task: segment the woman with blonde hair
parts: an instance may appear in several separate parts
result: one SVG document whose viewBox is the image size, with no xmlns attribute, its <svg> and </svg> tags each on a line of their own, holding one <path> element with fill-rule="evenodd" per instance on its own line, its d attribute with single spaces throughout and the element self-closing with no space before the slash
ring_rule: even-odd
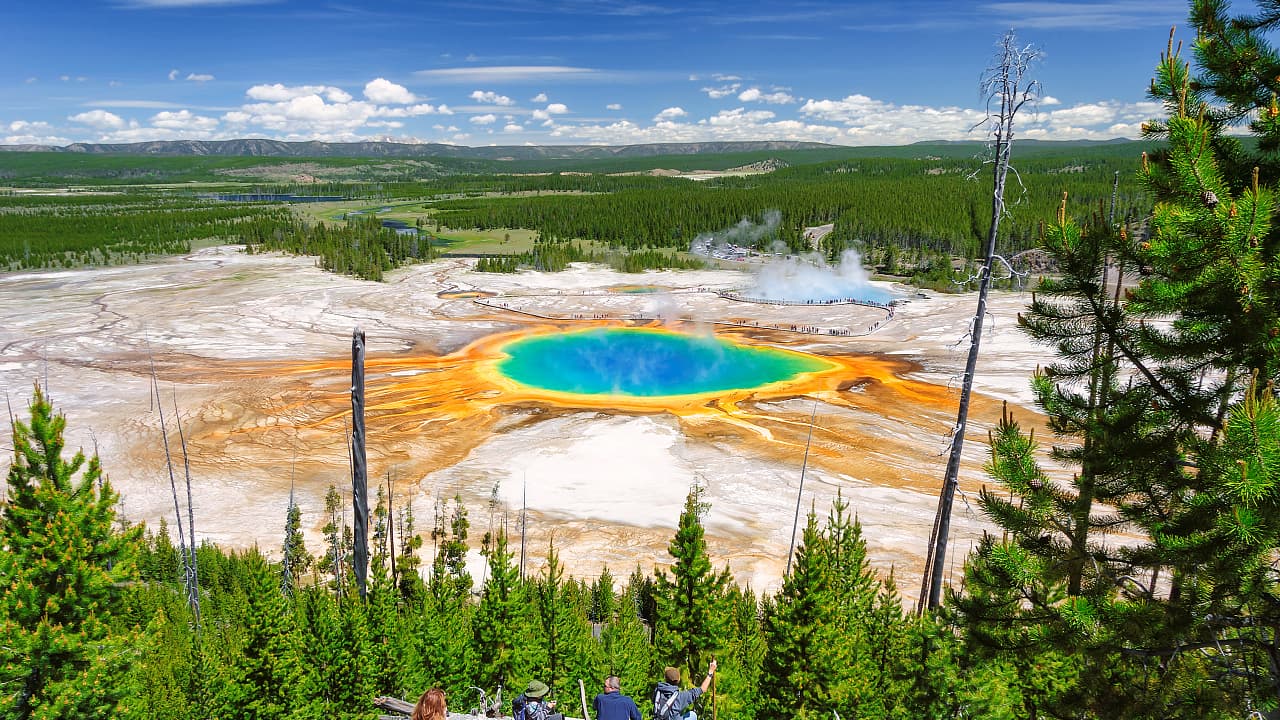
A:
<svg viewBox="0 0 1280 720">
<path fill-rule="evenodd" d="M 443 691 L 437 688 L 432 688 L 424 693 L 417 702 L 411 720 L 445 720 L 447 714 L 446 697 Z"/>
</svg>

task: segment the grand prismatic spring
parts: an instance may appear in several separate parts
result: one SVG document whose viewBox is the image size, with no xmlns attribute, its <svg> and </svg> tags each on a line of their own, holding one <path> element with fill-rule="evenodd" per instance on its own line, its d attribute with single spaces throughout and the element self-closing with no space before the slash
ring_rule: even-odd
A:
<svg viewBox="0 0 1280 720">
<path fill-rule="evenodd" d="M 803 374 L 832 370 L 838 366 L 813 356 L 765 347 L 748 347 L 709 335 L 691 335 L 654 329 L 603 328 L 576 332 L 532 336 L 515 341 L 503 348 L 510 357 L 497 363 L 497 369 L 505 376 L 531 387 L 574 394 L 651 397 L 709 394 L 735 389 L 751 389 L 792 380 Z"/>
<path fill-rule="evenodd" d="M 953 342 L 973 306 L 962 298 L 918 300 L 899 307 L 895 320 L 866 335 L 886 312 L 866 306 L 739 303 L 715 293 L 743 289 L 752 278 L 725 271 L 652 273 L 644 277 L 644 292 L 626 292 L 637 278 L 595 267 L 507 276 L 473 273 L 464 260 L 410 268 L 377 287 L 324 273 L 304 258 L 247 255 L 213 248 L 173 262 L 100 271 L 15 276 L 0 289 L 1 373 L 15 407 L 34 379 L 48 383 L 58 407 L 68 412 L 69 445 L 98 449 L 130 519 L 153 526 L 174 512 L 151 382 L 152 361 L 166 406 L 170 447 L 179 447 L 175 421 L 182 420 L 200 535 L 231 547 L 275 548 L 290 494 L 301 507 L 310 547 L 321 547 L 325 492 L 332 486 L 349 494 L 350 336 L 356 324 L 368 332 L 366 408 L 370 477 L 394 481 L 397 506 L 412 504 L 420 528 L 428 527 L 436 503 L 461 496 L 477 529 L 517 517 L 527 492 L 530 562 L 536 567 L 551 535 L 575 575 L 661 564 L 685 494 L 695 481 L 706 487 L 708 538 L 713 554 L 760 589 L 776 583 L 788 543 L 800 467 L 816 406 L 804 499 L 822 512 L 837 489 L 845 493 L 866 525 L 871 556 L 883 569 L 896 564 L 901 578 L 913 573 L 930 527 L 944 444 L 955 413 Z M 999 416 L 1000 398 L 1017 398 L 1032 360 L 1012 321 L 1000 321 L 992 331 L 988 394 L 975 399 L 975 422 L 989 423 Z M 622 352 L 610 360 L 629 374 L 650 371 L 630 389 L 616 378 L 596 386 L 557 386 L 541 373 L 520 374 L 542 352 L 558 373 L 594 342 Z M 703 385 L 662 370 L 657 360 L 667 345 L 673 360 L 698 374 L 716 367 L 716 357 L 764 357 L 760 371 Z M 965 488 L 981 483 L 982 447 L 966 445 Z M 848 329 L 862 335 L 845 337 L 792 331 L 793 323 Z M 589 352 L 567 377 L 595 374 L 602 359 Z M 1010 319 L 1022 301 L 1012 297 L 995 311 Z M 982 528 L 975 519 L 964 531 L 977 538 Z"/>
</svg>

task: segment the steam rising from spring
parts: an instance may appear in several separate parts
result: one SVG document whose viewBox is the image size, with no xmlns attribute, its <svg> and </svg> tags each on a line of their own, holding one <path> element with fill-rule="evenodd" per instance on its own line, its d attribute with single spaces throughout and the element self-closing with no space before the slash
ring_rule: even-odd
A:
<svg viewBox="0 0 1280 720">
<path fill-rule="evenodd" d="M 745 256 L 746 249 L 757 249 L 763 239 L 775 237 L 781 221 L 781 212 L 777 210 L 768 210 L 763 213 L 763 223 L 757 224 L 744 217 L 737 225 L 720 231 L 699 234 L 691 244 L 690 253 L 724 259 L 732 258 L 736 253 Z"/>
<path fill-rule="evenodd" d="M 892 292 L 872 284 L 857 252 L 847 249 L 835 265 L 828 264 L 819 252 L 797 257 L 787 254 L 787 247 L 776 237 L 782 213 L 770 209 L 762 215 L 763 223 L 756 224 L 745 218 L 736 225 L 721 231 L 699 234 L 692 244 L 689 252 L 719 259 L 746 261 L 750 258 L 758 258 L 764 261 L 752 286 L 739 292 L 742 296 L 762 300 L 799 303 L 855 300 L 888 303 L 897 298 Z M 767 241 L 768 250 L 761 250 L 762 241 Z"/>
<path fill-rule="evenodd" d="M 895 299 L 894 293 L 870 283 L 868 272 L 863 268 L 859 254 L 852 250 L 846 250 L 837 264 L 830 265 L 817 253 L 802 257 L 791 256 L 771 258 L 756 275 L 754 285 L 741 293 L 746 296 L 767 300 L 793 302 L 847 300 L 851 299 L 883 303 L 887 303 Z"/>
</svg>

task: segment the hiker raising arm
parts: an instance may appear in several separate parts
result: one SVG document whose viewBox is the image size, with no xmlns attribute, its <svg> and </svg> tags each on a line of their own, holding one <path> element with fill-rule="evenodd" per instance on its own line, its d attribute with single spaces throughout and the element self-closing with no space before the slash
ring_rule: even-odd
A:
<svg viewBox="0 0 1280 720">
<path fill-rule="evenodd" d="M 711 684 L 714 673 L 717 667 L 717 662 L 713 659 L 710 662 L 708 671 L 703 680 L 700 687 L 700 691 L 699 695 L 706 692 Z"/>
<path fill-rule="evenodd" d="M 701 686 L 683 690 L 679 690 L 680 670 L 674 667 L 665 667 L 664 672 L 664 680 L 657 685 L 654 696 L 654 720 L 697 720 L 697 715 L 691 707 L 710 686 L 717 665 L 716 661 L 712 660 Z"/>
</svg>

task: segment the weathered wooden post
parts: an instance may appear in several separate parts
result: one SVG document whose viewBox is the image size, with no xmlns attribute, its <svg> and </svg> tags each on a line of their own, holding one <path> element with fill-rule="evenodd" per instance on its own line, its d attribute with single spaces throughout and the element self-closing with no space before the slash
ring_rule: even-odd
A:
<svg viewBox="0 0 1280 720">
<path fill-rule="evenodd" d="M 353 430 L 352 435 L 352 467 L 354 546 L 354 569 L 360 597 L 365 599 L 368 561 L 367 529 L 368 525 L 367 462 L 365 441 L 364 402 L 365 381 L 364 374 L 365 334 L 358 326 L 353 332 L 352 353 L 352 385 L 351 389 Z"/>
</svg>

